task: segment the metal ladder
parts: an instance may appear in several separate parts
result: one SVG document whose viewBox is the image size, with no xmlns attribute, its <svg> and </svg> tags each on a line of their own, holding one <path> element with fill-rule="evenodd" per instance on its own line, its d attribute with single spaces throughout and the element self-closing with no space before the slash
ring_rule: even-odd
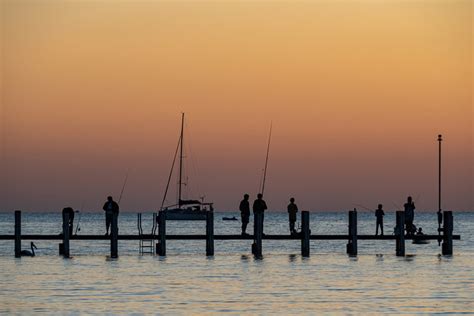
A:
<svg viewBox="0 0 474 316">
<path fill-rule="evenodd" d="M 157 215 L 156 213 L 153 213 L 153 222 L 152 226 L 151 233 L 150 235 L 143 235 L 142 222 L 142 214 L 138 212 L 137 217 L 137 223 L 138 233 L 140 237 L 139 242 L 139 250 L 140 254 L 154 254 L 155 252 L 155 239 L 157 227 L 156 221 Z"/>
</svg>

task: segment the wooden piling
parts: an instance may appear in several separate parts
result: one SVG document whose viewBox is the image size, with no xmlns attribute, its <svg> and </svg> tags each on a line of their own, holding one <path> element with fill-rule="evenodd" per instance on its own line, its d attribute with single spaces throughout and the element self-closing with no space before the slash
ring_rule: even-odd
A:
<svg viewBox="0 0 474 316">
<path fill-rule="evenodd" d="M 309 257 L 310 255 L 310 219 L 309 212 L 307 211 L 302 211 L 301 216 L 302 221 L 301 240 L 301 253 L 302 257 Z"/>
<path fill-rule="evenodd" d="M 159 211 L 158 218 L 158 236 L 159 242 L 157 246 L 157 254 L 161 256 L 166 256 L 166 211 Z"/>
<path fill-rule="evenodd" d="M 404 230 L 405 220 L 405 216 L 404 211 L 396 211 L 396 232 L 395 230 L 396 238 L 396 256 L 405 256 L 405 237 Z"/>
<path fill-rule="evenodd" d="M 118 258 L 118 214 L 114 212 L 112 216 L 111 231 L 111 258 Z"/>
<path fill-rule="evenodd" d="M 15 256 L 16 258 L 20 258 L 21 256 L 21 212 L 20 210 L 16 210 L 14 214 L 15 214 Z"/>
<path fill-rule="evenodd" d="M 64 258 L 69 258 L 70 256 L 70 242 L 69 244 L 70 236 L 69 218 L 69 214 L 68 212 L 64 212 L 62 213 L 63 219 L 63 225 L 62 229 L 63 233 L 62 253 Z M 61 245 L 60 247 L 60 253 L 61 251 Z"/>
<path fill-rule="evenodd" d="M 254 243 L 252 246 L 252 252 L 256 258 L 262 258 L 262 250 L 263 228 L 263 214 L 261 213 L 255 213 L 254 216 Z"/>
<path fill-rule="evenodd" d="M 214 256 L 214 215 L 213 211 L 208 211 L 206 214 L 206 256 Z"/>
<path fill-rule="evenodd" d="M 353 211 L 349 211 L 349 226 L 348 224 L 349 232 L 349 238 L 347 246 L 347 254 L 350 256 L 357 256 L 358 251 L 357 240 L 357 211 L 355 210 Z"/>
<path fill-rule="evenodd" d="M 443 234 L 442 253 L 443 255 L 447 255 L 451 256 L 453 253 L 453 218 L 452 211 L 444 211 L 444 216 L 443 214 L 444 219 L 443 226 Z"/>
</svg>

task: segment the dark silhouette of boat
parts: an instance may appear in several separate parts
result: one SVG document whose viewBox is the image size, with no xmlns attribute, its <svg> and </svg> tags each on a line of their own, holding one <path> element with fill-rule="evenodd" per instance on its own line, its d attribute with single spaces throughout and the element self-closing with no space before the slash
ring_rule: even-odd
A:
<svg viewBox="0 0 474 316">
<path fill-rule="evenodd" d="M 181 127 L 181 131 L 177 149 L 176 150 L 167 185 L 163 199 L 161 210 L 165 212 L 167 220 L 205 220 L 208 212 L 213 212 L 213 203 L 205 202 L 203 198 L 201 200 L 191 199 L 186 200 L 182 199 L 183 173 L 183 160 L 184 124 L 184 113 L 182 113 Z M 166 199 L 167 194 L 175 163 L 179 149 L 179 164 L 178 187 L 178 198 L 176 204 L 164 207 L 164 203 Z"/>
<path fill-rule="evenodd" d="M 411 242 L 414 244 L 428 244 L 431 242 L 428 240 L 417 240 L 415 239 Z"/>
<path fill-rule="evenodd" d="M 237 221 L 238 219 L 234 216 L 232 217 L 223 217 L 222 220 L 227 221 Z"/>
</svg>

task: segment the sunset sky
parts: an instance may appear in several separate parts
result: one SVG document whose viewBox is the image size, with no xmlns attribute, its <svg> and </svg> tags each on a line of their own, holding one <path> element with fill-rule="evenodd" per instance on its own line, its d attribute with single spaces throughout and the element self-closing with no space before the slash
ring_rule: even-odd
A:
<svg viewBox="0 0 474 316">
<path fill-rule="evenodd" d="M 285 210 L 290 197 L 295 197 L 300 210 L 350 210 L 357 204 L 373 209 L 381 202 L 389 212 L 402 205 L 408 194 L 413 196 L 419 210 L 437 210 L 438 133 L 443 134 L 443 208 L 449 210 L 473 210 L 473 38 L 473 1 L 438 1 L 209 1 L 40 1 L 2 0 L 0 5 L 1 89 L 0 126 L 1 130 L 0 211 L 58 211 L 67 206 L 99 211 L 108 194 L 118 198 L 127 169 L 130 173 L 121 204 L 122 211 L 151 211 L 159 209 L 179 134 L 181 111 L 186 113 L 187 122 L 185 138 L 188 185 L 185 190 L 189 198 L 203 196 L 214 202 L 217 210 L 236 210 L 243 194 L 248 192 L 253 200 L 257 193 L 264 165 L 269 126 L 274 123 L 265 195 L 270 210 Z M 176 178 L 173 177 L 170 204 L 175 197 Z"/>
</svg>

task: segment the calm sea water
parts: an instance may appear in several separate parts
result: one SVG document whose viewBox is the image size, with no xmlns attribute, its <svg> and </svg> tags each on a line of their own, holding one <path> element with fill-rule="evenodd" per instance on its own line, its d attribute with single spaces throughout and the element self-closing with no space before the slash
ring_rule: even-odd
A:
<svg viewBox="0 0 474 316">
<path fill-rule="evenodd" d="M 119 259 L 108 259 L 110 247 L 107 241 L 71 241 L 72 259 L 64 259 L 57 255 L 58 241 L 37 241 L 37 257 L 15 259 L 13 241 L 0 241 L 0 314 L 42 312 L 46 314 L 82 313 L 103 314 L 155 313 L 162 314 L 207 314 L 229 312 L 235 314 L 256 314 L 375 313 L 429 313 L 474 313 L 474 213 L 458 213 L 454 212 L 454 234 L 461 234 L 461 241 L 454 241 L 454 257 L 440 257 L 440 248 L 435 240 L 427 245 L 415 245 L 407 242 L 406 257 L 396 257 L 394 241 L 359 241 L 359 257 L 351 258 L 345 255 L 345 241 L 311 241 L 311 258 L 303 259 L 300 255 L 300 241 L 263 241 L 264 260 L 255 260 L 250 253 L 251 241 L 215 241 L 215 257 L 205 257 L 205 241 L 167 241 L 167 257 L 138 254 L 138 241 L 119 241 Z M 23 213 L 22 233 L 55 234 L 61 232 L 61 213 L 43 214 Z M 315 213 L 311 213 L 311 231 L 318 234 L 347 234 L 347 213 Z M 83 213 L 80 220 L 80 234 L 98 234 L 104 232 L 104 219 L 101 213 Z M 288 232 L 287 215 L 280 213 L 267 213 L 265 219 L 265 232 L 281 234 Z M 168 222 L 167 233 L 204 234 L 204 222 Z M 230 213 L 217 213 L 215 217 L 215 234 L 240 233 L 240 222 L 221 221 L 222 216 L 239 215 Z M 435 234 L 437 228 L 436 213 L 417 213 L 415 222 L 428 234 Z M 121 213 L 119 219 L 120 234 L 137 234 L 136 214 Z M 372 213 L 358 212 L 359 234 L 374 234 L 375 218 Z M 2 213 L 0 217 L 0 234 L 13 234 L 14 213 Z M 388 213 L 385 219 L 386 234 L 392 233 L 395 221 L 394 213 Z M 143 225 L 145 232 L 151 229 L 152 214 L 143 214 Z M 27 249 L 29 242 L 23 240 L 23 249 Z"/>
</svg>

